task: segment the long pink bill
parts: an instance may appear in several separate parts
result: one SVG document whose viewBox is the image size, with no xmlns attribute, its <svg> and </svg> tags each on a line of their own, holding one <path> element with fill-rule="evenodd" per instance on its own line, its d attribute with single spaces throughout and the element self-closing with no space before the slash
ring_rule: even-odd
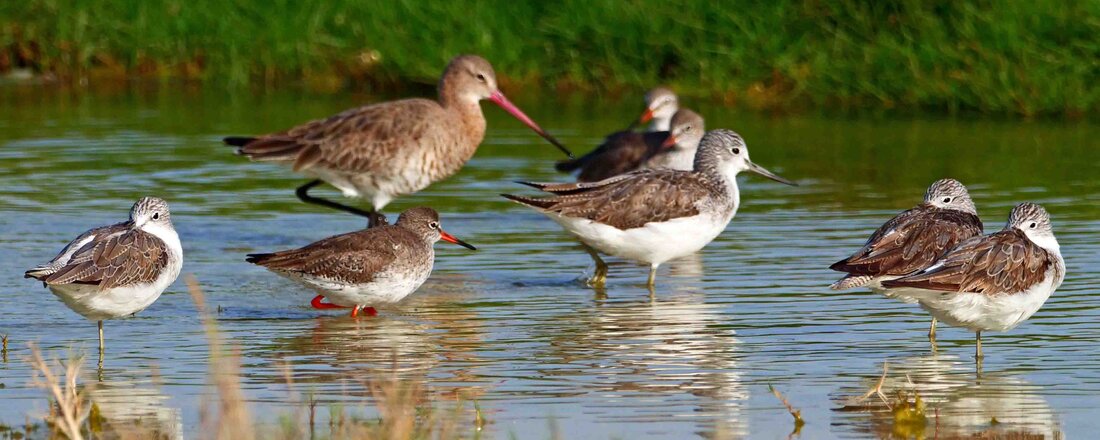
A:
<svg viewBox="0 0 1100 440">
<path fill-rule="evenodd" d="M 570 158 L 574 158 L 574 154 L 560 142 L 545 131 L 517 107 L 513 104 L 498 90 L 493 92 L 489 99 L 498 105 L 506 111 L 522 122 L 542 137 L 558 148 Z"/>
</svg>

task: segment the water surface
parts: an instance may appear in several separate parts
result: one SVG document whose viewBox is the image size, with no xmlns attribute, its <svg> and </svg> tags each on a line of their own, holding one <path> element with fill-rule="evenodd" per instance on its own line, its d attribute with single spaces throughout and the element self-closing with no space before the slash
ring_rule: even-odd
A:
<svg viewBox="0 0 1100 440">
<path fill-rule="evenodd" d="M 586 288 L 580 280 L 593 269 L 588 257 L 555 223 L 497 196 L 501 192 L 530 192 L 512 180 L 561 180 L 551 168 L 559 153 L 494 106 L 485 104 L 490 129 L 483 147 L 458 175 L 387 207 L 389 213 L 424 204 L 440 209 L 446 229 L 480 248 L 476 253 L 440 242 L 433 278 L 405 302 L 361 320 L 308 308 L 310 292 L 243 261 L 244 253 L 288 248 L 361 227 L 364 220 L 297 203 L 292 190 L 304 181 L 280 166 L 250 163 L 219 143 L 220 136 L 272 131 L 378 98 L 282 92 L 230 96 L 200 89 L 135 87 L 79 93 L 35 88 L 0 88 L 0 245 L 6 252 L 0 263 L 0 333 L 10 335 L 10 349 L 0 368 L 0 423 L 20 424 L 47 411 L 44 391 L 29 386 L 26 343 L 34 341 L 55 358 L 72 351 L 89 353 L 83 382 L 96 385 L 97 403 L 107 416 L 152 419 L 180 435 L 196 434 L 202 401 L 209 400 L 207 339 L 182 278 L 157 303 L 135 317 L 106 323 L 108 346 L 102 368 L 95 364 L 95 326 L 67 309 L 40 285 L 20 277 L 25 269 L 51 258 L 67 241 L 90 227 L 123 220 L 132 201 L 146 194 L 168 199 L 185 248 L 185 272 L 200 281 L 219 328 L 241 352 L 244 392 L 256 417 L 274 426 L 280 417 L 301 413 L 300 396 L 310 394 L 324 406 L 341 402 L 370 417 L 374 396 L 363 383 L 392 379 L 419 385 L 438 403 L 476 401 L 490 422 L 480 434 L 488 438 L 786 437 L 793 428 L 790 417 L 767 387 L 781 390 L 805 417 L 804 438 L 934 435 L 934 428 L 898 427 L 873 399 L 845 410 L 847 398 L 860 395 L 878 379 L 884 361 L 891 365 L 886 388 L 916 390 L 938 417 L 938 436 L 1036 434 L 1051 438 L 1086 437 L 1100 428 L 1095 409 L 1100 403 L 1100 301 L 1095 297 L 1100 239 L 1100 126 L 1088 123 L 749 115 L 710 105 L 699 106 L 710 128 L 731 127 L 746 137 L 754 161 L 803 184 L 793 189 L 749 174 L 740 178 L 743 206 L 725 233 L 699 254 L 662 267 L 653 296 L 644 287 L 646 269 L 627 263 L 613 264 L 606 292 Z M 1043 203 L 1051 213 L 1068 267 L 1066 282 L 1035 316 L 1012 332 L 986 334 L 984 368 L 975 372 L 972 333 L 942 325 L 935 352 L 924 337 L 929 318 L 918 309 L 863 291 L 836 293 L 826 288 L 837 276 L 826 267 L 851 252 L 883 221 L 918 202 L 928 183 L 949 176 L 967 183 L 989 232 L 1001 227 L 1011 207 L 1022 200 Z M 636 103 L 516 100 L 533 118 L 581 153 L 637 114 Z"/>
</svg>

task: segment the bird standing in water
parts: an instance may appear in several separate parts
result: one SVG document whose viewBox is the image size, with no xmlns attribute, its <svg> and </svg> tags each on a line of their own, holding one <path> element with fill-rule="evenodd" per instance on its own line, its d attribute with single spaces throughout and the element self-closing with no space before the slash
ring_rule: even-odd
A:
<svg viewBox="0 0 1100 440">
<path fill-rule="evenodd" d="M 427 280 L 434 264 L 434 243 L 442 240 L 460 245 L 473 250 L 477 249 L 444 231 L 440 225 L 438 212 L 430 208 L 418 207 L 404 211 L 394 225 L 385 225 L 326 238 L 301 248 L 271 253 L 250 254 L 246 260 L 315 290 L 318 294 L 310 304 L 316 309 L 352 308 L 351 316 L 356 317 L 362 309 L 369 315 L 377 314 L 373 306 L 398 302 L 416 290 Z M 329 303 L 321 302 L 328 297 Z"/>
<path fill-rule="evenodd" d="M 735 176 L 743 171 L 750 171 L 788 185 L 796 184 L 774 174 L 749 160 L 747 148 L 741 136 L 732 131 L 721 129 L 708 132 L 702 139 L 691 171 L 663 169 L 645 169 L 592 183 L 523 183 L 553 195 L 541 198 L 502 194 L 506 198 L 535 209 L 558 223 L 582 242 L 596 263 L 597 269 L 590 283 L 599 286 L 606 281 L 607 266 L 599 256 L 599 252 L 639 262 L 651 266 L 646 286 L 653 287 L 658 266 L 666 261 L 697 252 L 719 235 L 733 218 L 740 204 L 740 195 Z"/>
<path fill-rule="evenodd" d="M 829 287 L 836 291 L 865 286 L 888 297 L 912 303 L 916 300 L 903 296 L 898 296 L 895 290 L 882 287 L 882 281 L 900 278 L 930 266 L 939 258 L 962 241 L 982 234 L 983 225 L 976 213 L 976 209 L 965 186 L 955 179 L 943 179 L 933 183 L 926 191 L 923 203 L 899 214 L 877 229 L 861 248 L 849 257 L 831 265 L 830 269 L 848 273 Z M 935 339 L 936 318 L 932 319 L 928 335 L 931 340 Z"/>
<path fill-rule="evenodd" d="M 921 306 L 938 319 L 950 325 L 966 328 L 976 333 L 976 359 L 982 359 L 981 331 L 1006 331 L 1014 328 L 1037 312 L 1064 280 L 1066 270 L 1048 213 L 1042 206 L 1031 203 L 1021 203 L 1012 210 L 1004 229 L 990 235 L 974 237 L 962 242 L 925 269 L 905 277 L 881 282 L 885 288 L 903 290 L 903 294 L 918 300 Z"/>
<path fill-rule="evenodd" d="M 417 192 L 458 172 L 473 155 L 484 138 L 486 123 L 479 102 L 485 99 L 493 101 L 571 157 L 571 153 L 514 105 L 499 91 L 495 72 L 487 60 L 473 55 L 463 55 L 452 59 L 440 79 L 437 100 L 417 98 L 379 103 L 353 109 L 276 133 L 252 137 L 230 137 L 223 139 L 226 144 L 238 147 L 237 152 L 255 161 L 267 161 L 290 165 L 293 171 L 314 179 L 298 188 L 296 194 L 302 201 L 369 217 L 371 226 L 385 222 L 379 212 L 396 197 Z M 326 181 L 348 197 L 369 199 L 372 208 L 366 211 L 309 195 L 308 190 Z"/>
<path fill-rule="evenodd" d="M 103 321 L 132 315 L 145 309 L 158 299 L 164 290 L 176 280 L 182 267 L 183 254 L 180 241 L 171 221 L 167 203 L 160 198 L 144 197 L 131 206 L 129 221 L 88 230 L 72 241 L 51 261 L 25 272 L 25 277 L 39 280 L 71 309 L 89 320 L 97 321 L 101 355 L 104 348 Z"/>
</svg>

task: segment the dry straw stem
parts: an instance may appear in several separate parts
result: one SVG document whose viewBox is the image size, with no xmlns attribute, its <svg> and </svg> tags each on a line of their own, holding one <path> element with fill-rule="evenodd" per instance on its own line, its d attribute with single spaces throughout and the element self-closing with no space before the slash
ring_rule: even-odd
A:
<svg viewBox="0 0 1100 440">
<path fill-rule="evenodd" d="M 201 317 L 208 340 L 210 351 L 210 373 L 218 394 L 217 413 L 216 418 L 210 419 L 207 414 L 203 413 L 203 433 L 217 439 L 248 440 L 256 438 L 247 406 L 240 387 L 240 377 L 239 350 L 234 348 L 227 352 L 223 348 L 215 321 L 207 312 L 204 294 L 193 275 L 188 275 L 186 279 L 189 291 Z"/>
<path fill-rule="evenodd" d="M 803 419 L 802 420 L 800 410 L 795 409 L 783 395 L 776 389 L 773 386 L 769 385 L 769 389 L 780 401 L 785 407 L 794 419 L 796 433 L 805 423 Z"/>
<path fill-rule="evenodd" d="M 43 358 L 36 344 L 28 343 L 31 354 L 26 360 L 38 374 L 34 375 L 31 380 L 31 385 L 48 390 L 56 401 L 60 416 L 52 415 L 46 418 L 70 440 L 83 440 L 81 427 L 89 415 L 89 409 L 85 408 L 86 395 L 77 390 L 76 379 L 79 375 L 83 358 L 70 359 L 62 365 L 64 369 L 64 376 L 59 376 Z"/>
<path fill-rule="evenodd" d="M 862 402 L 873 395 L 877 395 L 887 407 L 887 408 L 891 410 L 893 409 L 889 401 L 882 390 L 884 384 L 887 377 L 888 369 L 888 361 L 883 361 L 883 372 L 875 386 L 874 386 L 864 394 L 849 400 L 848 405 L 854 405 Z"/>
</svg>

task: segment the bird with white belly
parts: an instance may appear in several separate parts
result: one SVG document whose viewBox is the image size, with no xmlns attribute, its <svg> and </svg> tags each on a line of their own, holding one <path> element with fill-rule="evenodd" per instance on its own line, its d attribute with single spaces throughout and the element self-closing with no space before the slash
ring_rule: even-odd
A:
<svg viewBox="0 0 1100 440">
<path fill-rule="evenodd" d="M 89 320 L 97 321 L 99 332 L 99 349 L 104 349 L 103 321 L 128 316 L 144 310 L 159 298 L 163 291 L 176 280 L 182 267 L 183 256 L 181 243 L 172 223 L 167 203 L 160 198 L 144 197 L 131 206 L 129 221 L 88 230 L 72 241 L 51 261 L 25 272 L 25 277 L 39 280 L 71 309 Z"/>
<path fill-rule="evenodd" d="M 697 252 L 719 235 L 733 218 L 740 204 L 740 194 L 735 177 L 742 171 L 749 171 L 789 185 L 794 183 L 776 175 L 751 161 L 744 140 L 732 130 L 719 129 L 707 133 L 702 139 L 691 171 L 664 169 L 644 169 L 592 183 L 523 183 L 553 195 L 542 198 L 503 194 L 506 198 L 535 209 L 558 223 L 582 242 L 596 263 L 597 269 L 589 283 L 599 286 L 606 281 L 607 266 L 599 256 L 599 252 L 639 262 L 651 266 L 647 286 L 653 287 L 657 267 L 666 261 Z"/>
<path fill-rule="evenodd" d="M 922 307 L 938 319 L 950 325 L 969 329 L 976 333 L 976 358 L 982 359 L 981 331 L 1006 331 L 1014 328 L 1037 312 L 1063 281 L 1066 271 L 1059 244 L 1054 234 L 1049 214 L 1042 206 L 1031 203 L 1021 203 L 1012 210 L 1006 225 L 1002 230 L 989 235 L 971 238 L 962 242 L 927 268 L 909 276 L 881 282 L 885 288 L 902 290 L 902 294 L 916 299 Z"/>
</svg>

